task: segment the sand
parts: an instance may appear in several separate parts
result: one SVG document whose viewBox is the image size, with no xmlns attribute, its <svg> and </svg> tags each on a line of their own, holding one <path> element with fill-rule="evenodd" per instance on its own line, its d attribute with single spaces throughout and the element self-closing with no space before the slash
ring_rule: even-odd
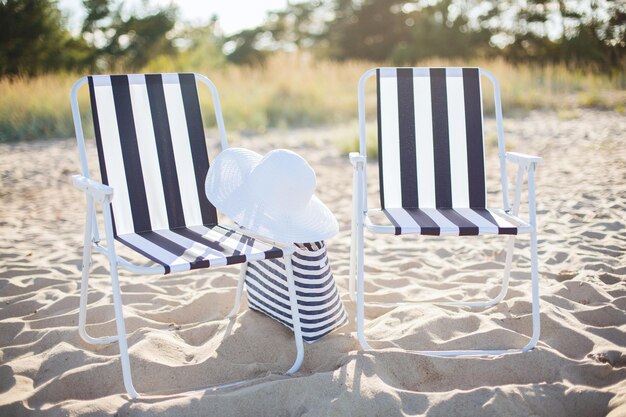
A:
<svg viewBox="0 0 626 417">
<path fill-rule="evenodd" d="M 306 349 L 303 366 L 293 378 L 282 374 L 291 365 L 295 352 L 292 333 L 276 322 L 244 307 L 235 321 L 224 319 L 234 299 L 238 267 L 230 267 L 177 275 L 142 277 L 123 272 L 121 277 L 133 377 L 141 398 L 130 402 L 123 388 L 117 345 L 91 346 L 82 341 L 77 331 L 84 197 L 70 185 L 69 175 L 79 171 L 74 139 L 54 140 L 0 146 L 0 416 L 111 416 L 297 416 L 466 415 L 495 416 L 626 416 L 626 117 L 617 113 L 581 110 L 566 115 L 538 112 L 506 120 L 505 129 L 509 149 L 545 157 L 537 175 L 537 187 L 542 335 L 536 351 L 492 358 L 437 358 L 408 353 L 407 349 L 510 347 L 525 345 L 530 331 L 529 238 L 518 239 L 510 292 L 501 304 L 483 311 L 421 303 L 389 307 L 371 306 L 366 309 L 366 333 L 375 351 L 361 352 L 355 333 L 355 306 L 348 296 L 351 172 L 347 158 L 331 142 L 356 136 L 355 124 L 331 128 L 276 131 L 261 135 L 231 135 L 232 144 L 263 152 L 276 147 L 290 147 L 305 157 L 318 173 L 318 194 L 337 215 L 341 234 L 327 242 L 333 270 L 351 322 Z M 473 238 L 395 237 L 366 233 L 366 301 L 383 301 L 480 299 L 497 295 L 502 274 L 504 237 Z M 96 254 L 89 292 L 88 330 L 95 336 L 113 335 L 115 328 L 106 259 Z M 498 170 L 495 148 L 490 147 L 487 161 L 489 201 L 498 206 Z M 251 382 L 231 388 L 210 389 L 214 385 L 251 378 Z M 376 189 L 370 188 L 370 206 L 377 204 Z M 371 179 L 377 175 L 374 160 L 369 165 Z M 95 146 L 89 142 L 93 168 Z"/>
</svg>

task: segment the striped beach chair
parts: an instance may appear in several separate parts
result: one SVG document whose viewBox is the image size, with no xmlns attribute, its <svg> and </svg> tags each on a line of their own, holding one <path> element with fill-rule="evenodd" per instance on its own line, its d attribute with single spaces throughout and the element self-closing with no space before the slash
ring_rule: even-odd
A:
<svg viewBox="0 0 626 417">
<path fill-rule="evenodd" d="M 353 211 L 350 281 L 350 296 L 356 298 L 358 339 L 364 349 L 371 349 L 364 336 L 364 259 L 363 238 L 364 228 L 372 232 L 399 235 L 412 234 L 438 236 L 508 235 L 503 283 L 499 294 L 492 300 L 451 302 L 446 304 L 473 307 L 489 307 L 501 301 L 507 293 L 515 237 L 519 234 L 530 234 L 532 301 L 532 334 L 528 343 L 521 349 L 444 351 L 418 351 L 427 354 L 445 356 L 480 355 L 496 355 L 530 350 L 536 345 L 540 333 L 536 220 L 535 211 L 535 170 L 542 158 L 505 151 L 499 85 L 493 74 L 478 68 L 378 68 L 366 71 L 359 82 L 360 152 L 349 154 L 354 169 L 353 190 Z M 493 82 L 498 138 L 503 206 L 500 210 L 487 207 L 486 194 L 481 75 Z M 365 97 L 364 89 L 366 81 L 375 76 L 377 84 L 378 148 L 380 208 L 367 209 Z M 514 204 L 509 205 L 506 171 L 506 162 L 518 165 Z M 524 221 L 518 217 L 524 175 L 528 177 L 529 221 Z"/>
<path fill-rule="evenodd" d="M 103 75 L 84 77 L 76 82 L 70 94 L 82 173 L 72 177 L 73 184 L 86 193 L 87 203 L 79 313 L 79 333 L 86 342 L 96 344 L 118 342 L 120 352 L 124 385 L 131 399 L 138 396 L 132 382 L 118 274 L 118 267 L 139 274 L 163 274 L 242 263 L 240 280 L 245 276 L 248 264 L 257 261 L 280 258 L 286 269 L 286 287 L 291 296 L 286 302 L 290 307 L 297 351 L 295 362 L 288 373 L 296 372 L 303 360 L 303 344 L 290 259 L 296 247 L 280 245 L 257 238 L 236 227 L 219 224 L 216 210 L 204 194 L 204 182 L 209 166 L 208 154 L 197 89 L 198 82 L 206 85 L 211 92 L 223 150 L 228 147 L 217 90 L 210 80 L 198 74 L 149 74 L 145 75 Z M 86 315 L 89 272 L 93 250 L 105 254 L 109 259 L 117 335 L 97 339 L 86 332 Z M 77 94 L 84 84 L 88 84 L 102 182 L 90 178 Z M 144 264 L 136 264 L 116 255 L 115 240 L 146 258 Z M 105 244 L 101 241 L 96 216 L 96 203 L 101 205 L 104 220 Z"/>
</svg>

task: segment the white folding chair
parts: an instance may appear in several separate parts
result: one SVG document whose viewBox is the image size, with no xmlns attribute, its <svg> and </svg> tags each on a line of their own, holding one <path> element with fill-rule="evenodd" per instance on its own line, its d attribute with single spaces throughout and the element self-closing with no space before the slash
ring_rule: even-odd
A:
<svg viewBox="0 0 626 417">
<path fill-rule="evenodd" d="M 228 147 L 217 90 L 213 83 L 201 74 L 175 74 L 102 75 L 85 77 L 76 82 L 70 95 L 82 173 L 71 177 L 74 185 L 85 192 L 87 204 L 80 297 L 79 333 L 86 342 L 96 344 L 117 342 L 119 346 L 124 385 L 131 399 L 138 397 L 132 381 L 118 273 L 118 267 L 139 274 L 163 274 L 242 263 L 236 305 L 230 315 L 236 314 L 248 263 L 265 259 L 283 258 L 287 273 L 287 284 L 297 352 L 295 361 L 288 374 L 296 373 L 303 360 L 303 344 L 291 262 L 294 245 L 282 246 L 260 239 L 237 227 L 218 224 L 217 211 L 205 196 L 204 183 L 209 166 L 208 154 L 197 89 L 198 82 L 205 84 L 211 92 L 223 150 Z M 89 273 L 93 249 L 106 255 L 109 259 L 117 335 L 99 338 L 91 337 L 86 330 L 86 314 Z M 87 83 L 89 88 L 102 183 L 90 178 L 83 132 L 77 98 L 78 90 Z M 116 254 L 115 241 L 137 252 L 153 262 L 153 266 L 135 265 Z M 101 243 L 96 216 L 96 202 L 102 206 L 106 244 Z"/>
<path fill-rule="evenodd" d="M 525 347 L 514 349 L 439 351 L 414 351 L 423 354 L 442 356 L 491 355 L 528 351 L 536 345 L 540 332 L 536 218 L 535 209 L 535 170 L 542 158 L 505 151 L 499 84 L 492 74 L 480 68 L 377 68 L 369 70 L 360 78 L 358 93 L 360 132 L 360 152 L 349 154 L 354 170 L 352 240 L 349 285 L 351 298 L 356 298 L 358 338 L 364 350 L 371 349 L 364 334 L 364 231 L 399 235 L 410 234 L 433 235 L 508 235 L 503 283 L 499 294 L 491 300 L 450 302 L 444 304 L 471 307 L 490 307 L 502 300 L 507 293 L 516 234 L 530 233 L 532 304 L 532 335 Z M 481 75 L 485 76 L 493 83 L 496 115 L 503 205 L 502 209 L 487 208 L 486 194 Z M 374 75 L 377 81 L 379 185 L 381 206 L 377 209 L 367 209 L 365 83 Z M 506 171 L 507 161 L 518 165 L 514 204 L 509 205 Z M 528 176 L 529 220 L 525 221 L 518 217 L 524 173 Z M 371 218 L 376 214 L 384 220 L 376 222 Z"/>
</svg>

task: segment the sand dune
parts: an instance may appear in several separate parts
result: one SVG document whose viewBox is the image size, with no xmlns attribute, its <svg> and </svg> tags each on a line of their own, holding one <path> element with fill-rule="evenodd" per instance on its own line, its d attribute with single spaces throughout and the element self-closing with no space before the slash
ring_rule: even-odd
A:
<svg viewBox="0 0 626 417">
<path fill-rule="evenodd" d="M 376 351 L 362 352 L 356 339 L 354 306 L 347 294 L 351 188 L 351 167 L 332 142 L 355 135 L 355 126 L 277 132 L 256 136 L 231 136 L 231 143 L 263 153 L 275 147 L 290 147 L 305 157 L 317 171 L 319 195 L 338 216 L 341 234 L 327 242 L 333 270 L 351 322 L 306 349 L 303 367 L 293 378 L 282 375 L 296 355 L 292 333 L 278 323 L 244 307 L 236 321 L 224 319 L 234 300 L 238 268 L 232 267 L 169 276 L 141 277 L 123 273 L 121 279 L 135 388 L 145 394 L 136 401 L 128 401 L 122 382 L 117 345 L 91 346 L 82 341 L 77 331 L 84 198 L 69 183 L 69 175 L 79 171 L 74 140 L 56 140 L 0 146 L 0 416 L 146 415 L 197 416 L 257 415 L 356 416 L 402 415 L 561 416 L 626 416 L 626 117 L 615 113 L 584 110 L 570 120 L 538 112 L 504 123 L 509 149 L 544 156 L 537 176 L 542 337 L 536 351 L 494 358 L 436 358 L 407 353 L 405 349 L 443 349 L 524 346 L 531 328 L 528 238 L 519 238 L 509 294 L 502 303 L 483 312 L 421 303 L 394 307 L 368 306 L 366 333 Z M 504 258 L 504 238 L 397 237 L 366 234 L 366 301 L 483 299 L 498 294 Z M 95 256 L 89 293 L 88 330 L 94 337 L 114 334 L 115 328 L 106 259 Z M 489 189 L 497 190 L 498 170 L 494 147 L 488 150 Z M 214 385 L 243 380 L 250 381 L 230 388 L 210 389 Z M 501 195 L 489 192 L 488 200 L 497 207 Z M 373 160 L 368 168 L 372 181 L 376 178 L 376 164 Z M 378 197 L 373 186 L 368 201 L 375 207 Z"/>
</svg>

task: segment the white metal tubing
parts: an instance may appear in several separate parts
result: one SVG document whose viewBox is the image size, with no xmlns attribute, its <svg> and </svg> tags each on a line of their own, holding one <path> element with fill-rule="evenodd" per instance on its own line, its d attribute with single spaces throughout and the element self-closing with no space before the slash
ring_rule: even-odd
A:
<svg viewBox="0 0 626 417">
<path fill-rule="evenodd" d="M 367 190 L 367 143 L 366 126 L 365 119 L 366 121 L 365 100 L 365 90 L 364 92 L 365 83 L 370 77 L 376 74 L 376 68 L 372 68 L 364 73 L 359 80 L 358 89 L 358 106 L 360 130 L 360 140 L 359 144 L 360 150 L 360 154 L 364 157 L 361 175 L 362 186 Z M 363 193 L 361 211 L 366 212 L 368 207 L 367 198 L 367 193 Z"/>
<path fill-rule="evenodd" d="M 492 299 L 485 301 L 474 301 L 464 302 L 464 301 L 440 303 L 435 303 L 442 305 L 463 306 L 475 308 L 488 308 L 500 302 L 507 295 L 512 261 L 512 255 L 516 236 L 509 236 L 506 247 L 506 253 L 505 266 L 502 285 L 500 291 L 497 296 Z"/>
<path fill-rule="evenodd" d="M 285 263 L 289 296 L 290 302 L 293 328 L 296 347 L 296 358 L 292 367 L 286 373 L 290 375 L 295 373 L 300 367 L 303 361 L 304 355 L 304 349 L 301 329 L 299 309 L 293 274 L 292 259 L 292 254 L 286 254 L 283 259 Z"/>
<path fill-rule="evenodd" d="M 512 152 L 510 151 L 506 153 L 506 160 L 510 161 L 519 165 L 530 165 L 530 163 L 538 163 L 542 162 L 543 158 L 537 156 L 516 152 Z"/>
<path fill-rule="evenodd" d="M 366 157 L 355 153 L 350 153 L 350 159 L 354 169 L 353 178 L 353 186 L 352 205 L 353 203 L 352 223 L 351 248 L 349 284 L 349 296 L 352 301 L 356 301 L 356 267 L 357 257 L 357 230 L 360 226 L 362 230 L 364 224 L 363 220 L 366 215 L 365 202 L 363 195 L 366 195 L 366 176 L 365 172 L 366 166 Z"/>
<path fill-rule="evenodd" d="M 504 269 L 503 283 L 499 294 L 491 300 L 480 302 L 458 302 L 444 303 L 444 305 L 452 305 L 472 307 L 489 307 L 494 305 L 501 301 L 507 293 L 512 261 L 512 254 L 515 240 L 515 236 L 511 236 L 508 240 L 506 250 L 505 271 Z M 512 214 L 516 216 L 518 215 L 521 201 L 521 192 L 523 183 L 524 169 L 522 165 L 519 164 L 516 178 L 515 195 L 512 210 Z"/>
<path fill-rule="evenodd" d="M 352 301 L 355 301 L 355 291 L 356 269 L 356 227 L 355 214 L 353 210 L 353 217 L 351 230 L 350 261 L 348 281 L 349 287 L 349 296 Z"/>
<path fill-rule="evenodd" d="M 108 201 L 103 204 L 103 209 L 105 228 L 105 234 L 107 243 L 111 277 L 115 316 L 122 369 L 124 385 L 127 392 L 131 399 L 137 398 L 138 394 L 133 385 L 132 380 L 130 364 L 123 313 L 122 302 L 117 266 L 117 261 L 114 244 L 111 209 Z"/>
<path fill-rule="evenodd" d="M 500 294 L 494 299 L 496 303 L 502 300 L 505 296 L 507 292 L 512 264 L 512 258 L 516 236 L 510 236 L 508 239 L 506 251 L 505 268 L 502 286 Z"/>
<path fill-rule="evenodd" d="M 79 303 L 79 334 L 84 341 L 93 344 L 101 344 L 110 343 L 118 340 L 118 336 L 114 336 L 99 338 L 95 338 L 89 335 L 86 330 L 86 313 L 88 294 L 88 281 L 91 263 L 92 245 L 92 241 L 99 241 L 99 235 L 93 197 L 86 194 L 87 204 L 84 238 L 83 257 L 83 265 L 81 281 L 81 289 Z M 77 98 L 78 91 L 87 81 L 87 77 L 82 77 L 73 86 L 70 95 L 70 99 L 73 119 L 76 137 L 79 153 L 79 157 L 82 174 L 85 178 L 89 178 L 89 170 L 84 135 Z"/>
<path fill-rule="evenodd" d="M 78 106 L 77 95 L 79 88 L 87 82 L 87 77 L 82 77 L 73 85 L 70 96 L 71 105 L 76 137 L 78 144 L 79 153 L 82 175 L 89 178 L 89 172 L 86 151 L 84 140 L 84 135 L 82 127 L 82 122 L 80 116 L 80 111 Z"/>
<path fill-rule="evenodd" d="M 91 258 L 92 246 L 91 241 L 92 237 L 91 230 L 92 217 L 91 217 L 94 204 L 93 197 L 86 195 L 87 205 L 84 234 L 83 258 L 82 265 L 82 271 L 80 295 L 79 306 L 79 333 L 82 338 L 89 343 L 95 343 L 91 340 L 92 338 L 85 332 L 86 316 L 86 308 L 88 293 L 88 279 L 91 263 Z"/>
<path fill-rule="evenodd" d="M 538 275 L 538 261 L 537 234 L 536 217 L 535 194 L 535 179 L 536 163 L 532 163 L 529 170 L 528 176 L 530 223 L 532 228 L 531 237 L 531 264 L 532 292 L 533 302 L 532 306 L 533 332 L 531 341 L 529 345 L 530 348 L 534 347 L 539 340 L 540 332 L 540 307 Z"/>
<path fill-rule="evenodd" d="M 356 183 L 357 205 L 355 211 L 356 227 L 357 231 L 356 236 L 356 241 L 353 249 L 355 252 L 355 258 L 357 263 L 356 267 L 358 276 L 358 260 L 360 256 L 363 270 L 364 258 L 363 259 L 364 232 L 364 223 L 366 216 L 364 198 L 361 197 L 366 194 L 365 162 L 361 162 L 357 167 L 357 185 Z M 356 288 L 353 288 L 352 293 L 352 300 L 355 301 L 356 293 Z M 355 276 L 353 282 L 353 287 L 355 287 L 357 276 Z M 359 247 L 361 248 L 361 254 L 358 253 Z"/>
<path fill-rule="evenodd" d="M 532 334 L 531 339 L 527 345 L 522 348 L 514 349 L 490 350 L 470 350 L 448 351 L 428 351 L 420 350 L 418 351 L 408 350 L 408 352 L 432 356 L 446 357 L 467 356 L 476 356 L 499 355 L 525 352 L 534 348 L 539 340 L 540 330 L 539 302 L 538 287 L 538 279 L 536 229 L 533 228 L 531 234 L 531 252 L 532 294 Z M 370 350 L 372 349 L 366 341 L 364 333 L 364 314 L 363 265 L 362 258 L 363 252 L 362 239 L 359 243 L 359 249 L 357 259 L 358 263 L 357 274 L 357 335 L 360 343 L 364 350 Z M 503 286 L 497 297 L 490 301 L 488 306 L 478 305 L 482 302 L 474 302 L 440 303 L 444 305 L 463 305 L 471 307 L 486 307 L 497 303 L 504 297 L 508 288 L 508 283 L 509 273 L 505 271 Z M 509 239 L 507 251 L 507 266 L 510 265 L 510 260 L 509 255 L 512 251 L 512 247 L 514 240 L 514 235 Z M 363 228 L 361 228 L 361 237 Z"/>
<path fill-rule="evenodd" d="M 371 350 L 371 348 L 366 340 L 364 333 L 364 275 L 363 242 L 363 228 L 359 227 L 357 231 L 357 304 L 356 302 L 357 310 L 357 334 L 359 342 L 364 350 Z"/>
<path fill-rule="evenodd" d="M 87 82 L 87 77 L 81 77 L 73 86 L 70 95 L 70 100 L 75 131 L 79 153 L 79 157 L 82 174 L 84 177 L 89 178 L 89 170 L 84 137 L 84 132 L 82 126 L 82 121 L 80 115 L 80 111 L 77 99 L 78 90 Z M 93 221 L 92 232 L 94 241 L 99 241 L 99 233 L 95 210 L 94 210 L 92 215 L 93 217 Z"/>
<path fill-rule="evenodd" d="M 363 213 L 359 213 L 357 217 L 357 253 L 356 257 L 357 263 L 357 281 L 356 285 L 357 297 L 356 303 L 357 311 L 357 335 L 361 345 L 364 350 L 372 350 L 365 338 L 364 331 L 364 240 Z M 365 191 L 363 186 L 360 183 L 357 189 L 357 197 L 358 201 L 362 201 L 362 195 Z"/>
<path fill-rule="evenodd" d="M 95 338 L 89 335 L 86 330 L 86 312 L 88 297 L 88 282 L 91 263 L 92 247 L 91 243 L 92 235 L 92 214 L 94 206 L 94 202 L 93 197 L 87 195 L 87 207 L 85 223 L 82 271 L 79 305 L 79 334 L 83 340 L 91 344 L 104 344 L 113 342 L 117 340 L 117 336 L 104 337 L 100 338 Z"/>
<path fill-rule="evenodd" d="M 509 210 L 509 200 L 506 167 L 505 144 L 503 126 L 503 121 L 501 100 L 500 87 L 497 78 L 491 73 L 481 68 L 479 68 L 480 73 L 488 78 L 492 83 L 494 90 L 494 103 L 496 118 L 498 142 L 499 158 L 500 162 L 501 178 L 502 189 L 503 207 L 505 211 Z"/>
<path fill-rule="evenodd" d="M 395 235 L 395 226 L 391 225 L 390 226 L 386 225 L 381 225 L 373 224 L 367 212 L 364 215 L 364 226 L 369 230 L 375 233 L 384 234 L 390 234 Z M 374 211 L 379 211 L 377 210 L 371 210 Z"/>
<path fill-rule="evenodd" d="M 112 196 L 114 191 L 113 188 L 90 179 L 81 175 L 72 175 L 71 179 L 75 187 L 92 196 L 98 203 L 102 203 L 106 196 Z"/>
<path fill-rule="evenodd" d="M 220 135 L 220 140 L 223 151 L 229 147 L 227 140 L 226 132 L 219 98 L 219 95 L 216 87 L 212 81 L 206 77 L 200 74 L 195 74 L 196 79 L 202 82 L 207 85 L 211 92 L 213 101 L 215 115 Z"/>
<path fill-rule="evenodd" d="M 358 213 L 357 211 L 359 221 L 357 224 L 358 229 L 361 231 L 361 236 L 360 241 L 357 242 L 357 251 L 360 244 L 361 249 L 362 269 L 364 268 L 364 253 L 363 255 L 364 247 L 364 219 L 366 215 L 367 205 L 367 197 L 366 199 L 367 191 L 366 166 L 365 162 L 360 164 L 360 168 L 357 173 L 358 175 L 357 184 L 357 188 L 358 194 L 362 197 L 359 200 L 361 205 L 357 207 Z M 357 236 L 358 239 L 358 233 Z"/>
<path fill-rule="evenodd" d="M 511 211 L 514 216 L 518 215 L 521 202 L 521 194 L 523 183 L 524 174 L 525 170 L 523 166 L 518 166 L 516 181 L 516 185 L 514 198 L 513 205 Z"/>
<path fill-rule="evenodd" d="M 528 351 L 530 348 L 525 347 L 517 349 L 486 350 L 470 350 L 448 351 L 409 351 L 410 353 L 414 353 L 423 355 L 439 357 L 450 357 L 473 356 L 496 356 L 508 354 L 521 353 Z"/>
<path fill-rule="evenodd" d="M 235 302 L 233 307 L 226 317 L 227 318 L 232 318 L 236 317 L 238 313 L 240 308 L 243 290 L 246 274 L 248 262 L 244 262 L 241 267 L 237 286 Z"/>
<path fill-rule="evenodd" d="M 351 300 L 355 301 L 356 261 L 356 247 L 357 219 L 358 217 L 363 215 L 360 211 L 360 207 L 358 193 L 359 167 L 358 163 L 353 165 L 353 178 L 352 201 L 352 207 L 353 209 L 352 214 L 350 257 L 349 284 L 349 296 Z"/>
<path fill-rule="evenodd" d="M 358 110 L 359 116 L 360 138 L 360 154 L 366 157 L 366 135 L 365 120 L 366 116 L 365 111 L 365 94 L 364 90 L 365 82 L 372 76 L 376 73 L 377 68 L 373 68 L 368 70 L 360 77 L 358 85 Z"/>
<path fill-rule="evenodd" d="M 93 242 L 96 243 L 100 241 L 100 238 L 99 229 L 97 217 L 95 207 L 94 208 L 92 212 L 92 230 Z"/>
<path fill-rule="evenodd" d="M 493 350 L 474 350 L 452 351 L 414 351 L 414 353 L 423 354 L 433 356 L 451 357 L 456 356 L 474 356 L 497 355 L 526 352 L 534 348 L 539 340 L 540 334 L 540 307 L 538 275 L 537 242 L 536 221 L 534 172 L 537 165 L 533 163 L 530 168 L 528 174 L 529 194 L 529 204 L 531 231 L 531 265 L 532 307 L 532 332 L 531 339 L 526 346 L 519 349 Z M 508 280 L 510 275 L 511 257 L 515 236 L 511 236 L 508 243 L 503 286 L 501 292 L 493 301 L 500 301 L 506 292 L 506 287 L 508 287 Z"/>
<path fill-rule="evenodd" d="M 534 176 L 536 168 L 536 163 L 532 162 L 529 167 L 528 175 L 529 209 L 530 213 L 531 235 L 531 270 L 532 304 L 532 332 L 531 339 L 526 346 L 520 349 L 513 350 L 491 351 L 452 351 L 448 352 L 426 351 L 420 351 L 416 353 L 434 356 L 465 356 L 503 354 L 522 352 L 528 351 L 534 348 L 538 342 L 540 335 L 540 304 L 538 274 L 537 241 L 536 220 L 535 195 L 535 187 Z M 513 210 L 515 210 L 515 205 L 519 206 L 519 195 L 516 199 Z M 519 174 L 518 176 L 518 186 L 519 184 Z"/>
<path fill-rule="evenodd" d="M 135 265 L 122 258 L 117 256 L 118 267 L 122 268 L 134 273 L 146 275 L 161 275 L 165 273 L 164 267 L 160 265 L 148 267 L 144 266 Z M 93 248 L 100 253 L 108 257 L 109 253 L 106 247 L 96 242 L 93 243 Z"/>
<path fill-rule="evenodd" d="M 488 350 L 431 351 L 407 351 L 413 353 L 431 356 L 447 357 L 500 355 L 525 352 L 534 348 L 539 340 L 540 330 L 539 290 L 538 277 L 537 238 L 535 220 L 534 175 L 534 163 L 529 173 L 529 197 L 531 232 L 531 242 L 532 310 L 532 331 L 531 340 L 524 347 L 516 349 Z M 364 350 L 372 350 L 365 338 L 364 331 L 364 304 L 362 284 L 363 282 L 362 241 L 361 239 L 357 258 L 358 262 L 357 275 L 357 336 Z M 511 236 L 507 244 L 507 254 L 503 284 L 502 288 L 497 297 L 489 301 L 487 305 L 479 305 L 485 302 L 470 302 L 440 303 L 446 305 L 463 305 L 471 307 L 487 307 L 495 304 L 503 298 L 507 292 L 510 273 L 511 259 L 515 236 Z"/>
</svg>

